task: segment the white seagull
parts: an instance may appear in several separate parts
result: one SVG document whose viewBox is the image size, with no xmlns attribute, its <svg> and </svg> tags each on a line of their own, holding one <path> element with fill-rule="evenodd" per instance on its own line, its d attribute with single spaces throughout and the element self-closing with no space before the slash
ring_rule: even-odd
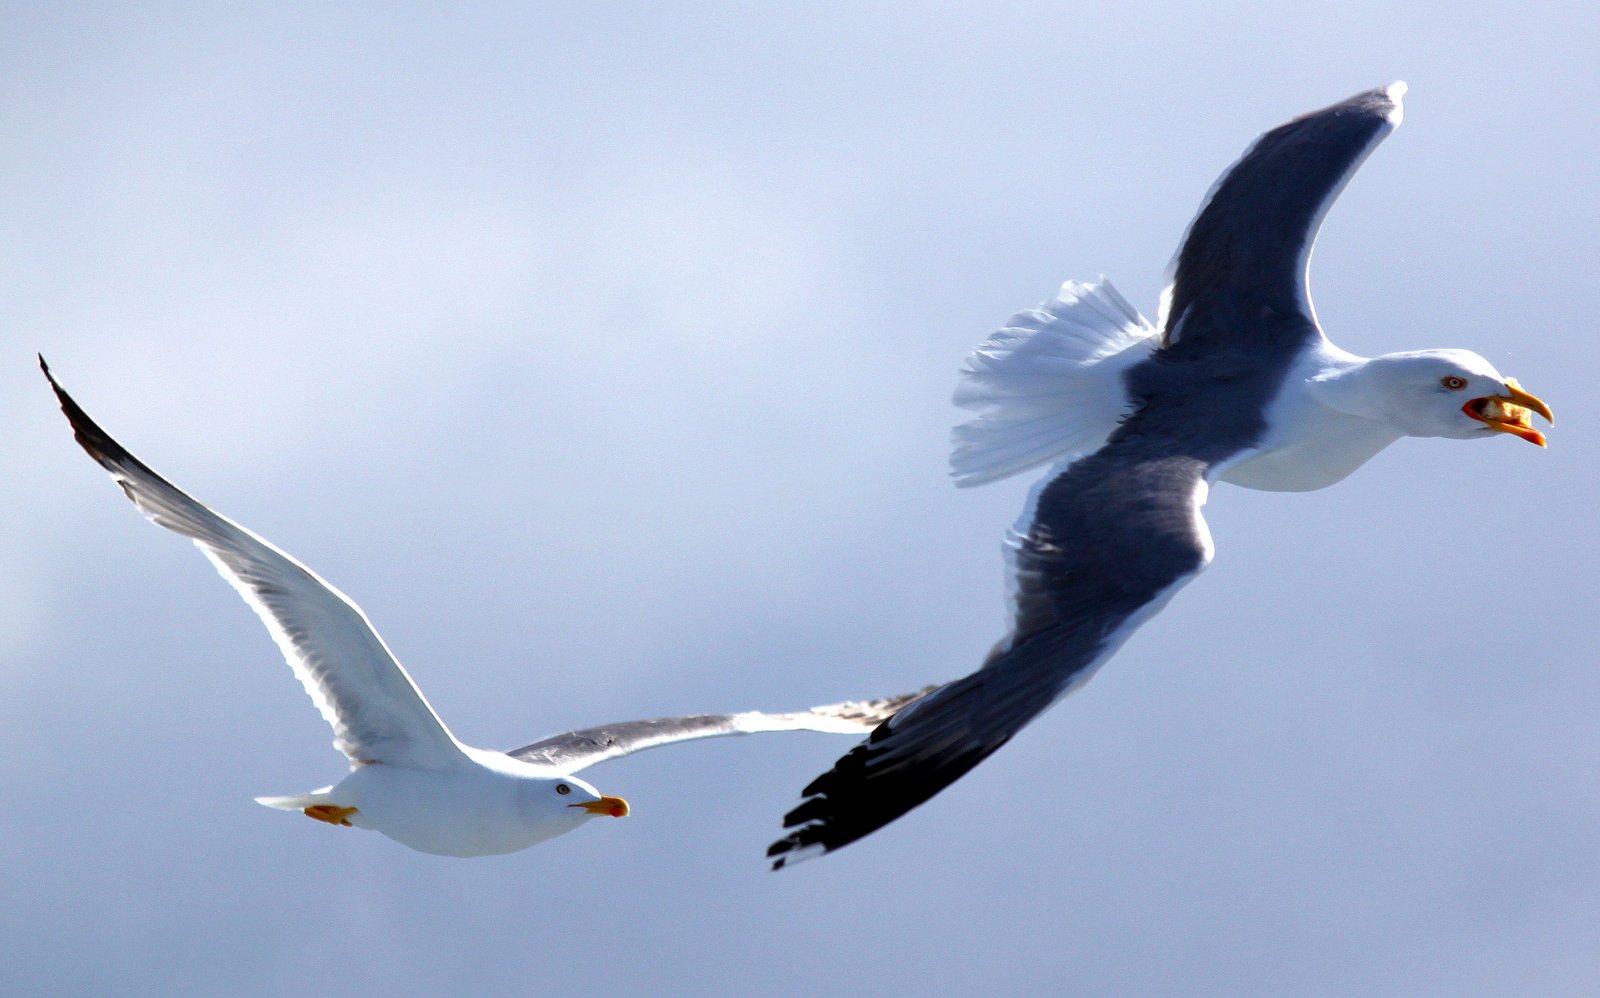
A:
<svg viewBox="0 0 1600 998">
<path fill-rule="evenodd" d="M 978 670 L 899 712 L 804 789 L 802 802 L 784 818 L 788 834 L 768 848 L 775 867 L 842 847 L 898 818 L 962 776 L 1055 702 L 1082 686 L 1125 640 L 1210 562 L 1214 547 L 1201 513 L 1211 484 L 1220 480 L 1255 489 L 1298 492 L 1332 485 L 1402 436 L 1489 439 L 1505 432 L 1543 446 L 1530 414 L 1553 421 L 1549 407 L 1471 351 L 1438 348 L 1362 359 L 1331 344 L 1317 323 L 1306 286 L 1309 260 L 1320 220 L 1363 160 L 1400 122 L 1404 83 L 1395 83 L 1302 116 L 1260 136 L 1212 187 L 1179 246 L 1157 327 L 1144 320 L 1111 286 L 1067 283 L 1057 298 L 1016 316 L 968 358 L 954 400 L 980 414 L 956 431 L 951 470 L 962 486 L 996 480 L 1051 460 L 1058 462 L 1034 490 L 1006 545 L 1015 625 Z"/>
<path fill-rule="evenodd" d="M 823 706 L 800 712 L 699 715 L 622 723 L 564 733 L 506 753 L 466 746 L 448 730 L 357 605 L 284 551 L 188 496 L 137 459 L 95 424 L 54 379 L 41 356 L 40 364 L 83 448 L 109 472 L 138 508 L 156 524 L 192 539 L 263 620 L 289 664 L 336 735 L 334 745 L 348 757 L 351 771 L 339 784 L 302 795 L 255 798 L 267 807 L 298 811 L 328 824 L 371 829 L 420 852 L 465 857 L 515 852 L 567 832 L 598 815 L 627 816 L 630 806 L 571 775 L 591 765 L 642 750 L 692 739 L 773 731 L 802 730 L 860 735 L 924 693 Z"/>
</svg>

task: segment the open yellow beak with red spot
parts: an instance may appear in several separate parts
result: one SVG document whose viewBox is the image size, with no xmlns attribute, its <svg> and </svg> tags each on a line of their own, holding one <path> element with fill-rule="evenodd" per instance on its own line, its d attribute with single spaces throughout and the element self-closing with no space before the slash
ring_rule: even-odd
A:
<svg viewBox="0 0 1600 998">
<path fill-rule="evenodd" d="M 1553 426 L 1554 422 L 1553 413 L 1545 402 L 1522 389 L 1515 379 L 1508 378 L 1505 383 L 1507 391 L 1505 395 L 1482 397 L 1471 400 L 1463 406 L 1463 411 L 1468 415 L 1483 422 L 1493 430 L 1510 433 L 1542 447 L 1546 446 L 1545 436 L 1531 427 L 1531 414 L 1537 413 Z"/>
<path fill-rule="evenodd" d="M 592 814 L 616 817 L 624 817 L 629 815 L 630 811 L 628 803 L 622 798 L 613 796 L 601 796 L 599 800 L 572 804 L 567 806 L 581 808 Z"/>
</svg>

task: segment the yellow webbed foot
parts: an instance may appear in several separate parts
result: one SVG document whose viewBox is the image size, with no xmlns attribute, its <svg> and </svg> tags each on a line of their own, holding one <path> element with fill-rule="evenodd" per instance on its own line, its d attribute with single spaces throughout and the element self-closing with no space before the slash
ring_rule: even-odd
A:
<svg viewBox="0 0 1600 998">
<path fill-rule="evenodd" d="M 310 818 L 336 825 L 351 827 L 349 816 L 357 812 L 357 808 L 351 807 L 341 807 L 333 805 L 313 805 L 304 808 L 304 814 Z"/>
</svg>

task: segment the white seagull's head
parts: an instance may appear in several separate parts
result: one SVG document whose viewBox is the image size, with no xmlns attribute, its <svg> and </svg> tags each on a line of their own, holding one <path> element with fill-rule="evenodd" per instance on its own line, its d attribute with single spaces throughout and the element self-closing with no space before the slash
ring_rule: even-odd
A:
<svg viewBox="0 0 1600 998">
<path fill-rule="evenodd" d="M 623 798 L 599 794 L 594 787 L 582 780 L 569 776 L 556 777 L 527 777 L 520 784 L 519 805 L 530 822 L 541 825 L 569 825 L 574 827 L 590 818 L 598 816 L 624 817 L 630 813 L 629 805 Z"/>
<path fill-rule="evenodd" d="M 1483 438 L 1494 432 L 1509 433 L 1544 447 L 1545 437 L 1531 425 L 1532 414 L 1538 414 L 1553 425 L 1553 415 L 1547 404 L 1521 387 L 1514 378 L 1502 376 L 1486 359 L 1471 351 L 1456 349 L 1438 349 L 1387 354 L 1368 361 L 1360 368 L 1361 398 L 1372 414 L 1387 421 L 1408 436 L 1462 439 Z"/>
</svg>

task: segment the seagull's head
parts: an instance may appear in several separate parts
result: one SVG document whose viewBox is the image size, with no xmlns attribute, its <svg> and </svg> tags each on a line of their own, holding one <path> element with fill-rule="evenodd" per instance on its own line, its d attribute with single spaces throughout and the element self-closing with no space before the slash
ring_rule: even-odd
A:
<svg viewBox="0 0 1600 998">
<path fill-rule="evenodd" d="M 526 781 L 523 788 L 523 804 L 531 814 L 543 820 L 568 820 L 574 825 L 589 818 L 599 816 L 624 817 L 630 813 L 629 804 L 622 798 L 600 794 L 594 787 L 583 781 L 569 776 L 553 778 L 533 778 Z"/>
<path fill-rule="evenodd" d="M 1368 361 L 1361 373 L 1364 399 L 1406 435 L 1462 439 L 1483 438 L 1495 433 L 1508 433 L 1544 447 L 1546 438 L 1531 425 L 1535 413 L 1553 425 L 1553 415 L 1547 404 L 1521 387 L 1514 378 L 1502 376 L 1486 359 L 1468 350 L 1441 349 L 1389 354 Z"/>
</svg>

